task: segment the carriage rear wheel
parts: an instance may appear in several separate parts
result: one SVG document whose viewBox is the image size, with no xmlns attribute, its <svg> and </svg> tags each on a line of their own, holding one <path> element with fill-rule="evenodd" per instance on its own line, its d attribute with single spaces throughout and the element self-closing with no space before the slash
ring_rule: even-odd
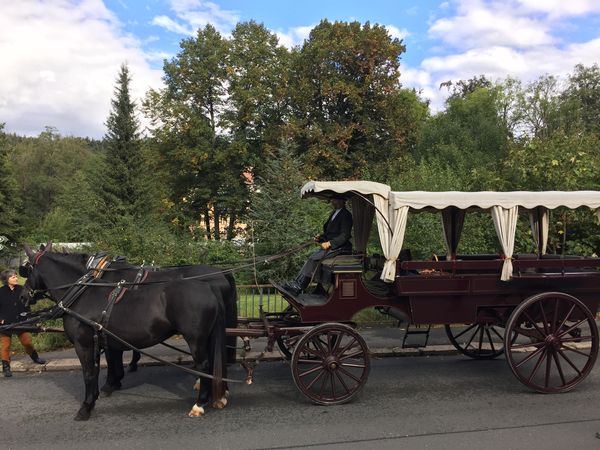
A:
<svg viewBox="0 0 600 450">
<path fill-rule="evenodd" d="M 292 374 L 294 382 L 298 388 L 307 398 L 320 405 L 331 405 L 344 403 L 349 401 L 360 391 L 367 381 L 370 369 L 369 351 L 365 341 L 354 329 L 347 325 L 334 323 L 328 323 L 317 326 L 302 336 L 297 343 L 294 349 L 291 362 Z"/>
<path fill-rule="evenodd" d="M 474 359 L 492 359 L 497 357 L 504 353 L 504 330 L 498 325 L 483 323 L 474 323 L 466 326 L 466 328 L 453 328 L 449 325 L 445 325 L 446 334 L 453 346 L 463 354 Z"/>
<path fill-rule="evenodd" d="M 279 348 L 286 360 L 290 360 L 292 357 L 292 353 L 296 344 L 301 336 L 299 335 L 292 336 L 288 335 L 282 335 L 277 337 L 276 341 Z"/>
<path fill-rule="evenodd" d="M 505 343 L 507 361 L 514 375 L 525 385 L 536 391 L 544 393 L 553 393 L 569 391 L 582 381 L 590 372 L 595 362 L 598 351 L 598 332 L 594 316 L 583 302 L 568 294 L 556 292 L 537 294 L 521 303 L 512 313 L 506 326 Z"/>
</svg>

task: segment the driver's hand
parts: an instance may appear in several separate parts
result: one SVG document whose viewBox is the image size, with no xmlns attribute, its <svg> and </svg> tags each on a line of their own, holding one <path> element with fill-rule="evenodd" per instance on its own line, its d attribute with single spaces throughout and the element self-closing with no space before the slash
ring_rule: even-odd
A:
<svg viewBox="0 0 600 450">
<path fill-rule="evenodd" d="M 331 248 L 331 244 L 328 240 L 327 242 L 324 242 L 320 244 L 321 248 L 324 250 L 329 250 L 327 249 Z"/>
</svg>

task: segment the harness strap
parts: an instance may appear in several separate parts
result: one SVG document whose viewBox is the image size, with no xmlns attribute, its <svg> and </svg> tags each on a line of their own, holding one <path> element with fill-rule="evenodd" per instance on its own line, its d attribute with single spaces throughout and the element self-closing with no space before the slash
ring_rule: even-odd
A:
<svg viewBox="0 0 600 450">
<path fill-rule="evenodd" d="M 67 307 L 60 301 L 57 306 L 65 313 L 74 317 L 83 323 L 91 327 L 96 331 L 106 334 L 123 345 L 124 345 L 130 349 L 138 352 L 143 355 L 147 356 L 164 364 L 179 368 L 179 369 L 195 375 L 199 377 L 213 380 L 215 377 L 209 374 L 182 366 L 155 356 L 136 347 L 121 338 L 102 326 L 102 325 L 81 315 Z M 241 380 L 225 378 L 221 378 L 220 380 L 235 383 L 245 383 L 245 380 Z"/>
</svg>

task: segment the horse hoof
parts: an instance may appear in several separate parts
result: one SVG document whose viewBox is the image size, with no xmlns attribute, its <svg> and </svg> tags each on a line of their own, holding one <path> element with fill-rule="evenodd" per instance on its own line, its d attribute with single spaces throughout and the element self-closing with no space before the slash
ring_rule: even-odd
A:
<svg viewBox="0 0 600 450">
<path fill-rule="evenodd" d="M 74 419 L 76 421 L 87 421 L 90 417 L 90 412 L 87 408 L 83 407 L 77 412 L 77 413 Z"/>
<path fill-rule="evenodd" d="M 101 391 L 103 397 L 110 397 L 113 393 L 115 391 L 120 389 L 120 386 L 113 386 L 105 384 L 106 385 L 102 386 Z"/>
<path fill-rule="evenodd" d="M 219 409 L 223 409 L 228 403 L 229 392 L 230 391 L 226 390 L 222 398 L 218 400 L 213 403 L 213 408 Z"/>
<path fill-rule="evenodd" d="M 203 415 L 204 415 L 205 412 L 203 407 L 196 404 L 195 404 L 192 409 L 188 414 L 189 417 L 199 417 Z"/>
</svg>

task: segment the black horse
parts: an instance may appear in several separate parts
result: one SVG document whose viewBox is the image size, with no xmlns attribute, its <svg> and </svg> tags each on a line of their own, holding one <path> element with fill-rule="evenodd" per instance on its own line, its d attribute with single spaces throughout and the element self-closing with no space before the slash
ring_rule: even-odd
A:
<svg viewBox="0 0 600 450">
<path fill-rule="evenodd" d="M 137 348 L 151 347 L 175 334 L 181 334 L 187 343 L 195 363 L 204 372 L 213 374 L 214 380 L 201 383 L 197 401 L 190 412 L 190 417 L 204 414 L 204 407 L 211 402 L 214 407 L 221 408 L 226 405 L 226 385 L 220 378 L 226 378 L 227 371 L 226 360 L 234 359 L 235 349 L 226 350 L 226 327 L 235 327 L 237 320 L 236 294 L 233 279 L 208 266 L 185 266 L 149 272 L 146 279 L 135 287 L 125 284 L 126 289 L 118 300 L 114 301 L 115 284 L 122 280 L 131 282 L 136 273 L 133 266 L 117 262 L 97 278 L 93 278 L 69 308 L 81 317 L 102 324 L 106 329 Z M 122 354 L 128 347 L 109 336 L 105 339 L 96 337 L 93 327 L 71 314 L 64 314 L 65 333 L 74 346 L 82 367 L 85 386 L 85 398 L 75 420 L 87 420 L 99 395 L 98 383 L 99 361 L 98 342 L 104 343 L 108 367 L 106 384 L 102 389 L 109 393 L 119 388 L 123 374 Z M 51 243 L 44 250 L 36 253 L 25 247 L 31 267 L 24 291 L 24 301 L 30 301 L 34 291 L 49 290 L 53 299 L 67 301 L 74 289 L 70 286 L 91 270 L 88 264 L 91 255 L 56 253 L 51 251 Z M 112 302 L 112 311 L 102 314 Z"/>
</svg>

